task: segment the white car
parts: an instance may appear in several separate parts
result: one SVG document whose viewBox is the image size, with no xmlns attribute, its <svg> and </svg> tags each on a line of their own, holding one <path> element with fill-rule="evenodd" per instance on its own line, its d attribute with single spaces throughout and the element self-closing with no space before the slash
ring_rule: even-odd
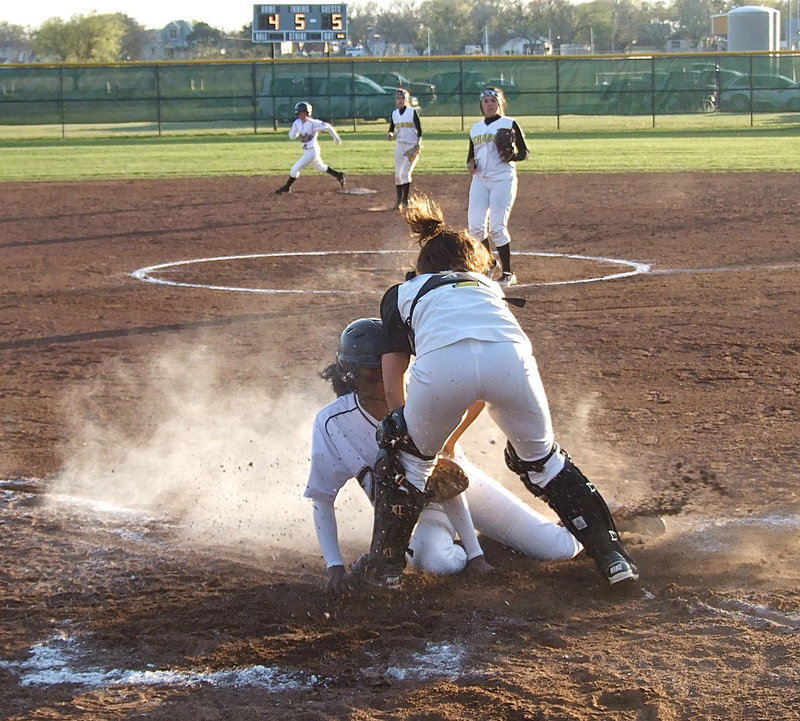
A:
<svg viewBox="0 0 800 721">
<path fill-rule="evenodd" d="M 766 74 L 754 74 L 734 78 L 725 83 L 720 93 L 719 102 L 720 110 L 724 111 L 741 112 L 750 110 L 752 100 L 752 109 L 762 111 L 800 111 L 800 84 L 785 76 Z"/>
</svg>

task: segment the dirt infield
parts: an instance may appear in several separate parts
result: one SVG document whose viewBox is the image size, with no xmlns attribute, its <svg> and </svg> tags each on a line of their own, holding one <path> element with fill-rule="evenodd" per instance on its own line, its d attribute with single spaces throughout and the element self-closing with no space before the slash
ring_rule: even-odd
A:
<svg viewBox="0 0 800 721">
<path fill-rule="evenodd" d="M 534 342 L 559 439 L 613 505 L 659 512 L 667 518 L 667 535 L 627 537 L 643 574 L 638 589 L 625 595 L 606 591 L 586 557 L 550 564 L 521 557 L 487 540 L 484 550 L 498 571 L 492 576 L 439 578 L 411 574 L 401 592 L 361 592 L 336 600 L 322 593 L 324 573 L 303 493 L 312 414 L 333 395 L 317 374 L 332 359 L 340 330 L 355 317 L 376 315 L 382 289 L 397 280 L 410 257 L 404 221 L 386 208 L 394 196 L 391 178 L 351 177 L 349 186 L 377 192 L 341 194 L 331 177 L 308 174 L 287 195 L 274 196 L 275 179 L 245 178 L 1 185 L 0 250 L 3 260 L 0 494 L 0 719 L 326 720 L 567 721 L 795 720 L 800 699 L 798 380 L 800 376 L 798 174 L 523 175 L 511 227 L 525 308 L 515 311 Z M 467 434 L 470 456 L 525 497 L 501 459 L 502 440 L 487 421 Z M 418 187 L 435 195 L 454 224 L 464 224 L 467 178 L 418 176 Z M 353 558 L 363 547 L 369 517 L 356 493 L 342 543 Z"/>
</svg>

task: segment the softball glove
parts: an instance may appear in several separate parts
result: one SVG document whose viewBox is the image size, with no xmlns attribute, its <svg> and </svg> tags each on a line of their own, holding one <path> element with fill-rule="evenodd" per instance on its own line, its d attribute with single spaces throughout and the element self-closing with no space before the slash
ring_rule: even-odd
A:
<svg viewBox="0 0 800 721">
<path fill-rule="evenodd" d="M 417 158 L 420 152 L 420 144 L 415 144 L 415 145 L 407 149 L 404 154 L 407 159 L 412 162 Z"/>
<path fill-rule="evenodd" d="M 499 155 L 502 161 L 506 162 L 510 162 L 514 159 L 516 152 L 514 145 L 514 133 L 512 129 L 502 128 L 495 133 L 494 140 Z"/>
<path fill-rule="evenodd" d="M 427 482 L 426 491 L 431 502 L 440 503 L 450 499 L 465 491 L 469 484 L 469 479 L 466 473 L 460 465 L 454 461 L 440 456 L 432 473 Z"/>
</svg>

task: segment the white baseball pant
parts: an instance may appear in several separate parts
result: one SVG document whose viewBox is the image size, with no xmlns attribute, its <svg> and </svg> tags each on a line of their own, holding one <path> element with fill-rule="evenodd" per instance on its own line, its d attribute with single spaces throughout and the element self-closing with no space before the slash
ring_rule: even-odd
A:
<svg viewBox="0 0 800 721">
<path fill-rule="evenodd" d="M 497 247 L 508 244 L 511 240 L 508 230 L 509 217 L 516 198 L 518 184 L 516 174 L 512 176 L 496 180 L 487 180 L 477 176 L 473 176 L 469 190 L 468 213 L 468 230 L 472 236 L 481 240 L 487 235 Z"/>
<path fill-rule="evenodd" d="M 303 154 L 299 160 L 293 165 L 290 171 L 290 176 L 295 179 L 299 177 L 302 169 L 313 163 L 314 168 L 321 172 L 326 172 L 329 166 L 323 162 L 321 156 L 319 145 L 311 148 L 305 149 Z"/>
<path fill-rule="evenodd" d="M 467 409 L 477 400 L 485 401 L 490 415 L 523 460 L 535 460 L 545 457 L 552 448 L 554 436 L 548 403 L 535 360 L 529 344 L 510 342 L 487 342 L 469 339 L 464 340 L 424 354 L 416 359 L 409 370 L 404 416 L 409 433 L 421 454 L 432 456 L 439 452 L 447 438 L 458 425 Z M 436 461 L 426 461 L 401 450 L 400 455 L 409 481 L 422 491 Z M 554 454 L 541 480 L 545 483 L 560 471 L 563 464 L 560 454 Z"/>
<path fill-rule="evenodd" d="M 413 170 L 419 158 L 419 154 L 411 162 L 406 156 L 406 152 L 410 150 L 415 145 L 400 142 L 396 142 L 394 158 L 395 158 L 395 184 L 399 185 L 412 182 L 412 176 Z"/>
</svg>

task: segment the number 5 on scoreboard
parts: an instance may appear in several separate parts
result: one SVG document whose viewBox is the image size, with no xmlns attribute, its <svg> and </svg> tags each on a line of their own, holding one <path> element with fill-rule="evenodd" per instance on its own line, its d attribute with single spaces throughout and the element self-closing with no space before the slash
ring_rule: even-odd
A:
<svg viewBox="0 0 800 721">
<path fill-rule="evenodd" d="M 297 31 L 303 31 L 307 29 L 306 14 L 304 13 L 294 13 L 294 29 Z"/>
</svg>

